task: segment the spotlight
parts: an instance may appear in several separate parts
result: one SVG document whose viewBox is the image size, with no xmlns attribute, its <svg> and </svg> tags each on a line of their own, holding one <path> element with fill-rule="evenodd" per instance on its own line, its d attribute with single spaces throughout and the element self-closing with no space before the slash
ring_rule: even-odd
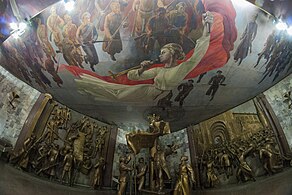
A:
<svg viewBox="0 0 292 195">
<path fill-rule="evenodd" d="M 288 27 L 286 23 L 285 23 L 280 20 L 279 21 L 276 25 L 276 28 L 279 30 L 287 30 Z"/>
<path fill-rule="evenodd" d="M 70 11 L 72 11 L 74 9 L 75 5 L 75 1 L 71 0 L 64 0 L 65 6 L 65 10 Z"/>
<path fill-rule="evenodd" d="M 10 23 L 10 28 L 14 31 L 18 29 L 18 24 L 14 22 L 12 23 Z"/>
<path fill-rule="evenodd" d="M 292 26 L 291 26 L 287 29 L 287 33 L 292 36 Z"/>
<path fill-rule="evenodd" d="M 27 27 L 27 23 L 23 22 L 19 22 L 21 23 L 10 23 L 10 26 L 12 31 L 9 33 L 12 34 L 14 38 L 17 38 L 22 35 L 25 31 Z"/>
</svg>

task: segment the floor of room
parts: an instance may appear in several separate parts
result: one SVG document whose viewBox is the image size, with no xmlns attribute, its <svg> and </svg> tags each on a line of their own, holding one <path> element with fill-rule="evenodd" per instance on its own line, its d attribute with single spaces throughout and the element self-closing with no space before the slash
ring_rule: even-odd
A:
<svg viewBox="0 0 292 195">
<path fill-rule="evenodd" d="M 0 177 L 0 195 L 30 195 L 34 194 L 37 195 L 78 195 L 82 194 L 91 195 L 95 195 L 99 194 L 106 195 L 113 195 L 117 193 L 117 192 L 113 190 L 109 190 L 97 191 L 87 188 L 75 187 L 70 187 L 51 182 L 48 181 L 29 174 L 20 170 L 16 169 L 10 165 L 0 161 L 0 168 L 1 172 Z M 256 182 L 250 182 L 239 185 L 232 185 L 227 188 L 214 189 L 210 190 L 203 190 L 195 191 L 191 194 L 200 195 L 292 195 L 292 167 L 282 172 L 270 177 L 266 177 L 258 178 Z"/>
</svg>

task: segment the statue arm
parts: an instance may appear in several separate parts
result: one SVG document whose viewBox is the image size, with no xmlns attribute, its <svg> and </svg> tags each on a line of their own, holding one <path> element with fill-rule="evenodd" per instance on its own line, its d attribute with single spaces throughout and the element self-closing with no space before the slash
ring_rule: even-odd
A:
<svg viewBox="0 0 292 195">
<path fill-rule="evenodd" d="M 188 163 L 187 168 L 190 174 L 191 180 L 194 184 L 195 182 L 195 177 L 194 172 L 191 166 L 190 166 Z"/>
</svg>

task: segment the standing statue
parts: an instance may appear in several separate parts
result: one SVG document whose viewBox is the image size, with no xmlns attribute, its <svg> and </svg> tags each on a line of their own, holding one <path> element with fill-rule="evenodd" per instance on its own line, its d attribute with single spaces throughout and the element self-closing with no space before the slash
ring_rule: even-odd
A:
<svg viewBox="0 0 292 195">
<path fill-rule="evenodd" d="M 176 183 L 174 191 L 174 195 L 190 195 L 191 193 L 190 194 L 189 176 L 190 174 L 191 180 L 194 184 L 195 183 L 195 179 L 194 172 L 191 166 L 187 163 L 188 159 L 188 157 L 186 156 L 182 156 L 180 160 L 181 160 L 181 162 L 179 166 L 179 176 Z"/>
<path fill-rule="evenodd" d="M 68 151 L 70 152 L 66 154 L 64 158 L 63 165 L 63 169 L 61 179 L 61 183 L 63 183 L 64 178 L 65 180 L 65 175 L 68 175 L 68 182 L 71 187 L 72 183 L 72 179 L 71 181 L 73 163 L 74 163 L 73 149 L 72 148 Z"/>
<path fill-rule="evenodd" d="M 206 163 L 206 173 L 207 177 L 206 180 L 207 178 L 206 185 L 208 187 L 213 188 L 218 181 L 219 181 L 217 176 L 215 172 L 215 167 L 214 169 L 215 164 L 214 161 L 210 155 L 208 155 L 208 161 Z"/>
<path fill-rule="evenodd" d="M 223 154 L 220 159 L 220 164 L 223 168 L 227 177 L 227 180 L 232 174 L 232 167 L 230 157 L 225 150 L 223 150 Z"/>
<path fill-rule="evenodd" d="M 242 147 L 239 148 L 239 152 L 238 152 L 237 156 L 239 163 L 239 165 L 236 176 L 238 180 L 238 182 L 243 181 L 247 181 L 248 179 L 252 179 L 254 182 L 255 180 L 254 174 L 251 168 L 248 164 L 245 159 L 247 155 L 248 155 L 251 150 L 253 150 L 253 148 L 252 146 L 247 149 L 246 150 Z"/>
<path fill-rule="evenodd" d="M 263 163 L 264 168 L 266 172 L 270 175 L 271 175 L 282 169 L 283 167 L 282 165 L 278 165 L 278 160 L 280 156 L 280 152 L 276 151 L 273 145 L 275 144 L 272 138 L 266 138 L 265 143 L 265 144 L 259 151 L 259 155 L 260 159 Z"/>
<path fill-rule="evenodd" d="M 147 165 L 144 161 L 144 158 L 142 157 L 138 159 L 139 164 L 136 167 L 137 173 L 136 180 L 137 178 L 138 187 L 138 191 L 141 191 L 142 187 L 144 187 L 146 177 L 147 169 L 148 169 Z"/>
<path fill-rule="evenodd" d="M 96 169 L 94 174 L 93 187 L 95 189 L 99 188 L 100 189 L 102 185 L 103 171 L 104 173 L 105 167 L 105 159 L 102 157 L 100 157 L 100 158 L 97 162 L 94 167 Z"/>
<path fill-rule="evenodd" d="M 158 143 L 156 147 L 156 151 L 154 154 L 154 171 L 156 187 L 160 192 L 162 190 L 164 186 L 163 177 L 163 173 L 165 173 L 167 177 L 168 180 L 171 180 L 171 178 L 169 170 L 166 163 L 166 157 L 171 154 L 176 152 L 175 150 L 177 149 L 177 145 L 174 145 L 172 146 L 170 151 L 166 151 L 162 150 L 162 149 Z"/>
<path fill-rule="evenodd" d="M 129 155 L 125 156 L 121 156 L 119 160 L 120 163 L 119 168 L 120 173 L 119 180 L 120 185 L 119 186 L 118 195 L 123 195 L 126 189 L 127 181 L 128 172 L 133 170 L 131 166 L 128 165 L 131 160 L 131 156 Z"/>
</svg>

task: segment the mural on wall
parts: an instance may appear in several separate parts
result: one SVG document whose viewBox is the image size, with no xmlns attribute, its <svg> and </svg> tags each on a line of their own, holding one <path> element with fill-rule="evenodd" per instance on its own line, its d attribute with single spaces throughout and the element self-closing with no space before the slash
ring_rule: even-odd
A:
<svg viewBox="0 0 292 195">
<path fill-rule="evenodd" d="M 32 107 L 36 101 L 40 94 L 38 91 L 28 86 L 24 83 L 22 81 L 18 80 L 12 75 L 1 67 L 0 68 L 0 96 L 1 100 L 0 107 L 0 137 L 10 141 L 13 146 L 14 146 L 25 122 Z"/>
<path fill-rule="evenodd" d="M 56 3 L 31 20 L 31 28 L 26 31 L 20 39 L 10 38 L 4 42 L 1 48 L 0 64 L 13 74 L 43 92 L 49 92 L 56 99 L 71 108 L 103 121 L 120 123 L 126 121 L 147 123 L 146 116 L 150 113 L 157 113 L 165 120 L 170 122 L 174 131 L 211 117 L 245 101 L 268 88 L 291 72 L 290 61 L 291 55 L 289 42 L 286 34 L 276 31 L 271 17 L 253 5 L 245 1 L 225 0 L 220 1 L 210 0 L 175 1 L 118 0 L 120 1 L 76 1 L 75 9 L 70 12 L 65 10 L 63 2 Z"/>
<path fill-rule="evenodd" d="M 291 117 L 291 97 L 292 83 L 291 81 L 292 77 L 288 76 L 283 80 L 279 83 L 268 90 L 264 92 L 264 94 L 272 107 L 278 119 L 287 139 L 290 148 L 292 148 L 292 131 L 291 127 L 292 123 Z"/>
</svg>

